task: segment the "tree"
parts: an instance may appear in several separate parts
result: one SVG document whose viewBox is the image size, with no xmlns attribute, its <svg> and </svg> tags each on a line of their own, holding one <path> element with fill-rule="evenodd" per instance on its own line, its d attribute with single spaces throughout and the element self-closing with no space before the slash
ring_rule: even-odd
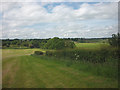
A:
<svg viewBox="0 0 120 90">
<path fill-rule="evenodd" d="M 70 48 L 74 48 L 75 45 L 74 42 L 73 42 L 66 40 L 60 39 L 57 37 L 55 37 L 49 40 L 48 41 L 45 45 L 45 48 L 48 49 L 59 49 Z"/>
<path fill-rule="evenodd" d="M 27 42 L 23 42 L 22 45 L 26 47 L 29 47 L 29 43 Z"/>
<path fill-rule="evenodd" d="M 29 44 L 30 49 L 31 48 L 33 48 L 35 47 L 31 44 Z"/>
<path fill-rule="evenodd" d="M 109 44 L 115 47 L 116 47 L 120 46 L 120 33 L 116 33 L 118 34 L 112 34 L 112 38 L 109 39 Z"/>
<path fill-rule="evenodd" d="M 40 48 L 39 42 L 40 44 L 40 42 L 36 40 L 35 39 L 32 43 L 35 48 Z"/>
<path fill-rule="evenodd" d="M 65 41 L 65 47 L 68 48 L 74 48 L 75 46 L 74 42 L 72 41 L 67 41 L 69 40 Z"/>
</svg>

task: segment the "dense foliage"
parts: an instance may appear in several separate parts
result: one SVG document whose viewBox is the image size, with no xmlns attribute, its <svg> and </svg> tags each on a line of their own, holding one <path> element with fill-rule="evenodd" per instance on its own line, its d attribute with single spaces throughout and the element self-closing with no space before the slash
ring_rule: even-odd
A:
<svg viewBox="0 0 120 90">
<path fill-rule="evenodd" d="M 94 43 L 98 42 L 102 43 L 100 42 L 105 43 L 107 42 L 107 38 L 93 38 L 89 39 L 81 38 L 62 38 L 60 39 L 56 37 L 54 39 L 48 38 L 50 39 L 3 39 L 2 42 L 2 48 L 42 48 L 43 49 L 48 48 L 52 48 L 53 47 L 55 49 L 54 47 L 52 46 L 58 46 L 60 47 L 55 48 L 57 49 L 58 48 L 59 49 L 63 47 L 65 45 L 67 46 L 65 47 L 73 48 L 74 46 L 73 42 L 72 41 L 80 43 Z M 49 44 L 53 41 L 57 42 L 57 44 L 54 43 L 55 45 L 51 45 L 51 47 L 46 47 L 49 46 Z M 49 42 L 48 43 L 48 44 L 45 43 Z M 61 45 L 56 45 L 58 44 L 59 44 Z"/>
<path fill-rule="evenodd" d="M 75 46 L 74 42 L 66 40 L 60 39 L 57 37 L 52 38 L 54 39 L 47 40 L 49 41 L 45 44 L 45 48 L 48 49 L 59 49 L 70 48 L 74 48 Z"/>
<path fill-rule="evenodd" d="M 116 57 L 118 57 L 118 53 L 117 49 L 103 48 L 102 48 L 98 50 L 92 50 L 86 49 L 88 50 L 82 49 L 73 49 L 61 50 L 57 51 L 59 50 L 55 51 L 46 51 L 46 55 L 48 56 L 52 56 L 58 58 L 62 58 L 60 57 L 64 58 L 68 58 L 73 60 L 86 62 L 99 63 L 103 63 L 111 59 L 117 59 L 115 60 L 119 59 Z"/>
<path fill-rule="evenodd" d="M 116 47 L 120 46 L 120 33 L 116 34 L 112 34 L 112 38 L 109 39 L 110 46 L 111 45 L 115 47 Z"/>
<path fill-rule="evenodd" d="M 56 37 L 55 37 L 51 39 L 26 39 L 28 40 L 20 39 L 22 40 L 17 39 L 11 40 L 7 39 L 5 40 L 1 40 L 4 42 L 2 44 L 3 48 L 35 48 L 50 49 L 57 49 L 70 48 L 74 48 L 75 46 L 74 42 L 70 40 L 62 39 L 60 39 Z"/>
<path fill-rule="evenodd" d="M 41 51 L 35 51 L 34 54 L 38 55 L 42 55 L 45 54 Z"/>
<path fill-rule="evenodd" d="M 2 47 L 5 48 L 44 48 L 45 43 L 46 44 L 49 39 L 12 39 L 14 40 L 10 39 L 5 39 L 7 40 L 2 40 Z"/>
</svg>

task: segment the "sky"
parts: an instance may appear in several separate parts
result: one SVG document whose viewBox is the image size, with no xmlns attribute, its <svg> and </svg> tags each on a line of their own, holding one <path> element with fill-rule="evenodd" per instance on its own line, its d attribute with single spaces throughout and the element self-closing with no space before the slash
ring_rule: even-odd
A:
<svg viewBox="0 0 120 90">
<path fill-rule="evenodd" d="M 0 11 L 0 26 L 1 28 L 0 33 L 2 33 L 2 35 L 0 35 L 0 38 L 5 39 L 16 39 L 14 38 L 23 39 L 30 39 L 49 38 L 57 37 L 64 38 L 98 38 L 111 37 L 111 35 L 118 32 L 118 3 L 116 2 L 31 2 L 7 2 L 7 1 L 2 3 Z"/>
</svg>

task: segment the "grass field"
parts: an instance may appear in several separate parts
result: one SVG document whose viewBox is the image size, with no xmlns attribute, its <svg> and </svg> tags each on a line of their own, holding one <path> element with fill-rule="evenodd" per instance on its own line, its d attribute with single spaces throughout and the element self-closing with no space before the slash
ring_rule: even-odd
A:
<svg viewBox="0 0 120 90">
<path fill-rule="evenodd" d="M 117 80 L 109 78 L 101 77 L 103 76 L 98 76 L 88 72 L 83 72 L 85 71 L 76 69 L 76 65 L 78 68 L 80 64 L 73 63 L 73 65 L 71 66 L 67 66 L 68 62 L 67 62 L 64 60 L 55 60 L 54 58 L 50 58 L 43 56 L 31 56 L 32 53 L 37 50 L 42 50 L 40 49 L 3 49 L 2 52 L 3 53 L 2 66 L 3 74 L 2 72 L 3 78 L 3 88 L 43 88 L 114 88 L 118 86 Z"/>
<path fill-rule="evenodd" d="M 75 43 L 75 44 L 77 48 L 90 49 L 98 49 L 102 47 L 109 47 L 110 45 L 106 43 Z"/>
</svg>

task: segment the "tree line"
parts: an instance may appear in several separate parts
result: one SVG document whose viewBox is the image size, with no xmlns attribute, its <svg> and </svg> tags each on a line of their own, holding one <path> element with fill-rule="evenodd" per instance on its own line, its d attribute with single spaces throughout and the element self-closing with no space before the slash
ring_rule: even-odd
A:
<svg viewBox="0 0 120 90">
<path fill-rule="evenodd" d="M 74 42 L 68 39 L 61 39 L 57 37 L 53 37 L 55 38 L 50 39 L 52 38 L 46 39 L 8 39 L 2 40 L 2 47 L 5 48 L 35 48 L 50 49 L 57 49 L 70 48 L 74 48 L 75 46 Z"/>
<path fill-rule="evenodd" d="M 88 38 L 90 39 L 86 38 L 88 39 L 84 38 L 59 38 L 57 37 L 45 39 L 2 39 L 2 47 L 5 48 L 11 48 L 9 47 L 13 48 L 17 47 L 18 48 L 24 48 L 22 47 L 27 48 L 36 48 L 51 49 L 56 49 L 69 48 L 73 48 L 75 47 L 74 42 L 83 43 L 97 43 L 95 42 L 109 43 L 110 45 L 115 47 L 116 46 L 120 46 L 120 41 L 119 37 L 120 39 L 120 34 L 118 33 L 119 34 L 114 34 L 113 33 L 112 38 Z"/>
</svg>

